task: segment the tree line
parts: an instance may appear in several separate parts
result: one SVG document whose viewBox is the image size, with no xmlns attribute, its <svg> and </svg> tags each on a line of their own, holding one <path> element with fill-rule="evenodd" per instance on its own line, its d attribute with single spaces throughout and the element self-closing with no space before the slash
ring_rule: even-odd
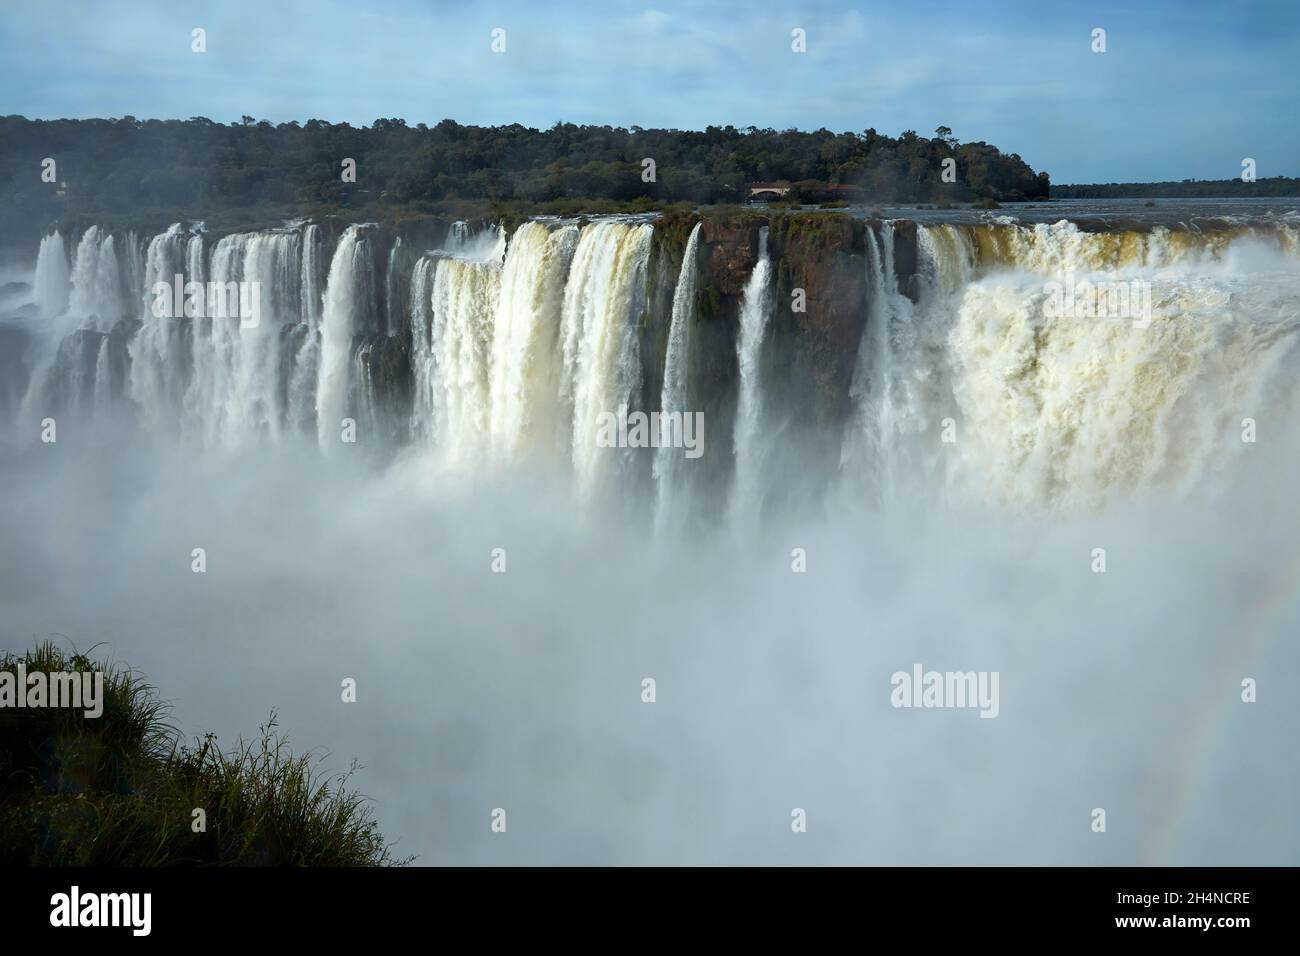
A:
<svg viewBox="0 0 1300 956">
<path fill-rule="evenodd" d="M 1300 197 L 1300 178 L 1271 177 L 1248 182 L 1239 179 L 1219 180 L 1204 180 L 1190 179 L 1149 183 L 1122 183 L 1057 185 L 1052 187 L 1052 198 L 1236 198 L 1259 197 Z"/>
<path fill-rule="evenodd" d="M 744 201 L 754 181 L 789 181 L 812 193 L 817 185 L 856 188 L 866 203 L 1047 199 L 1050 178 L 986 142 L 959 143 L 946 126 L 928 138 L 908 130 L 895 139 L 868 128 L 862 132 L 801 131 L 711 126 L 701 131 L 556 124 L 545 131 L 518 125 L 478 127 L 445 120 L 433 126 L 379 118 L 367 127 L 314 120 L 276 124 L 246 116 L 228 125 L 200 117 L 184 120 L 93 119 L 44 121 L 9 115 L 0 119 L 0 188 L 14 213 L 38 216 L 65 209 L 95 211 L 216 206 L 335 206 L 434 204 L 450 200 L 543 203 L 560 200 L 711 204 Z M 57 162 L 57 182 L 42 182 L 42 162 L 48 158 Z M 355 183 L 342 176 L 344 158 L 356 162 Z"/>
</svg>

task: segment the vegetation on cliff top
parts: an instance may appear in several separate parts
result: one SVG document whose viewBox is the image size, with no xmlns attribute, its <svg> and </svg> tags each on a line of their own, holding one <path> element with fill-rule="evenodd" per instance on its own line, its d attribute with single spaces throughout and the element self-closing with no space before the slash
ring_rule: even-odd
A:
<svg viewBox="0 0 1300 956">
<path fill-rule="evenodd" d="M 293 756 L 277 733 L 274 713 L 253 742 L 240 740 L 232 750 L 222 751 L 211 734 L 191 747 L 177 745 L 177 733 L 165 722 L 166 708 L 151 687 L 135 672 L 42 644 L 26 655 L 0 654 L 0 673 L 16 674 L 21 663 L 29 674 L 104 672 L 102 715 L 88 718 L 82 708 L 0 706 L 0 865 L 106 866 L 257 865 L 375 866 L 406 862 L 393 859 L 364 798 L 345 788 L 352 771 L 324 777 L 314 756 Z M 196 808 L 205 814 L 204 832 L 194 832 Z"/>
<path fill-rule="evenodd" d="M 1022 159 L 984 143 L 959 143 L 944 126 L 930 139 L 908 130 L 896 139 L 874 131 L 844 132 L 715 127 L 694 131 L 587 126 L 559 123 L 545 131 L 520 126 L 476 127 L 445 120 L 432 127 L 379 118 L 368 128 L 313 120 L 275 125 L 249 117 L 227 125 L 206 119 L 141 121 L 134 118 L 43 121 L 8 115 L 0 119 L 0 194 L 9 211 L 45 224 L 69 212 L 112 213 L 156 209 L 192 209 L 191 215 L 237 207 L 307 210 L 413 206 L 423 212 L 442 212 L 429 205 L 461 201 L 575 204 L 574 211 L 591 211 L 595 202 L 639 205 L 645 212 L 668 203 L 711 204 L 746 199 L 752 181 L 787 181 L 807 191 L 817 184 L 858 187 L 869 202 L 893 202 L 1039 199 L 1049 195 L 1048 176 L 1034 172 Z M 340 174 L 345 157 L 356 161 L 356 182 L 344 182 Z M 42 160 L 56 160 L 57 182 L 42 182 Z M 956 183 L 943 182 L 943 159 L 956 159 Z M 655 160 L 654 182 L 643 179 L 643 160 Z"/>
<path fill-rule="evenodd" d="M 1151 183 L 1123 183 L 1058 185 L 1052 187 L 1052 198 L 1068 199 L 1077 198 L 1237 198 L 1260 197 L 1300 197 L 1300 178 L 1270 177 L 1244 183 L 1240 178 L 1227 180 L 1198 180 L 1166 181 Z"/>
</svg>

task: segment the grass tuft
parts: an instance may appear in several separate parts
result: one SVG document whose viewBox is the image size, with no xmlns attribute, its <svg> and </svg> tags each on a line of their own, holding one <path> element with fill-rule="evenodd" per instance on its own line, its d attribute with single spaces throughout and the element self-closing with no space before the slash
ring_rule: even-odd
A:
<svg viewBox="0 0 1300 956">
<path fill-rule="evenodd" d="M 104 672 L 103 714 L 88 718 L 83 709 L 0 707 L 0 865 L 95 866 L 389 866 L 411 862 L 393 857 L 372 816 L 368 800 L 347 787 L 359 766 L 354 762 L 345 773 L 325 774 L 316 755 L 292 755 L 272 713 L 253 741 L 240 739 L 231 750 L 222 750 L 211 733 L 186 747 L 166 718 L 169 709 L 142 675 L 113 662 L 97 663 L 85 654 L 65 652 L 46 641 L 21 657 L 10 652 L 0 656 L 0 673 L 17 674 L 20 662 L 29 674 Z M 196 830 L 197 810 L 203 810 L 203 827 Z"/>
</svg>

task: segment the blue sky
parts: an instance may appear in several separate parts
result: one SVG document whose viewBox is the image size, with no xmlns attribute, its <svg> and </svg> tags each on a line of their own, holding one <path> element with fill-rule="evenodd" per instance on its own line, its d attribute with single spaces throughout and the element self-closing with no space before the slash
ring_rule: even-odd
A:
<svg viewBox="0 0 1300 956">
<path fill-rule="evenodd" d="M 276 122 L 314 118 L 365 125 L 378 117 L 546 127 L 557 121 L 687 128 L 719 125 L 925 133 L 947 124 L 960 140 L 986 140 L 1051 173 L 1055 183 L 1235 177 L 1245 156 L 1256 159 L 1259 176 L 1300 175 L 1300 0 L 1153 0 L 1125 3 L 998 0 L 775 4 L 744 2 L 443 3 L 432 0 L 194 0 L 0 1 L 0 112 L 43 118 L 122 116 L 235 120 L 245 114 Z M 207 30 L 207 53 L 190 52 L 192 28 Z M 807 54 L 791 52 L 791 29 L 806 30 Z M 506 29 L 506 53 L 491 52 L 491 30 Z M 1092 53 L 1091 32 L 1106 29 L 1107 52 Z"/>
</svg>

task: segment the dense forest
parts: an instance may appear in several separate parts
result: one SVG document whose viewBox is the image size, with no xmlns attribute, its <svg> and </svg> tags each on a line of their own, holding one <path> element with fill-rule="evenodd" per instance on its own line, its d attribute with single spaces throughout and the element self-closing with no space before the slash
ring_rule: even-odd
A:
<svg viewBox="0 0 1300 956">
<path fill-rule="evenodd" d="M 1052 186 L 1052 197 L 1062 199 L 1097 198 L 1236 198 L 1259 197 L 1300 197 L 1300 178 L 1272 177 L 1244 183 L 1241 179 L 1221 180 L 1198 180 L 1192 179 L 1151 183 L 1076 184 Z"/>
<path fill-rule="evenodd" d="M 868 129 L 861 133 L 721 127 L 692 131 L 557 124 L 545 131 L 520 126 L 476 127 L 445 120 L 432 127 L 379 118 L 368 128 L 313 120 L 275 125 L 246 116 L 228 126 L 202 117 L 185 120 L 90 119 L 40 121 L 9 115 L 0 119 L 0 195 L 9 213 L 25 221 L 49 221 L 65 213 L 125 212 L 142 209 L 190 209 L 194 215 L 216 208 L 406 205 L 423 208 L 450 201 L 553 203 L 563 200 L 610 201 L 651 207 L 667 203 L 716 204 L 745 200 L 751 181 L 787 181 L 798 186 L 792 198 L 820 201 L 848 196 L 868 203 L 1044 199 L 1049 193 L 1049 176 L 983 142 L 959 143 L 946 126 L 929 139 L 909 130 L 896 139 Z M 56 182 L 42 181 L 42 160 L 56 160 Z M 945 158 L 955 159 L 955 182 L 943 182 Z M 355 160 L 355 182 L 344 181 L 343 160 Z M 654 160 L 654 177 L 646 175 L 646 159 Z"/>
</svg>

